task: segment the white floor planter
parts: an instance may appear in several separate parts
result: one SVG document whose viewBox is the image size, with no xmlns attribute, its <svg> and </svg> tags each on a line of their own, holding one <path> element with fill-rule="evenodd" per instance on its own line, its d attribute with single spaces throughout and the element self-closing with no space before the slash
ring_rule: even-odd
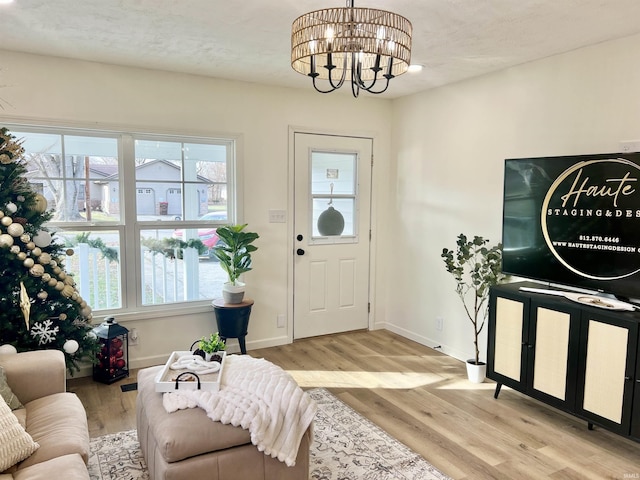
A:
<svg viewBox="0 0 640 480">
<path fill-rule="evenodd" d="M 466 362 L 467 373 L 469 381 L 473 383 L 483 383 L 486 377 L 486 364 L 481 362 L 476 365 L 475 360 L 471 359 Z"/>
</svg>

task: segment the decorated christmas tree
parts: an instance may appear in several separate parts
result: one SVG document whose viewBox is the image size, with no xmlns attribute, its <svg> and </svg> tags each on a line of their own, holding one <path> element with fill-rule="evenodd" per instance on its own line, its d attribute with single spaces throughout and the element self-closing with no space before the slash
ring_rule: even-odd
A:
<svg viewBox="0 0 640 480">
<path fill-rule="evenodd" d="M 63 262 L 66 255 L 72 255 L 73 251 L 56 242 L 55 235 L 44 225 L 51 217 L 51 213 L 47 212 L 47 201 L 44 196 L 36 192 L 27 180 L 22 148 L 19 141 L 4 128 L 0 128 L 0 278 L 0 350 L 5 351 L 24 351 L 40 349 L 58 349 L 64 352 L 69 373 L 79 370 L 79 361 L 94 361 L 98 346 L 91 324 L 91 308 L 79 294 L 72 276 L 66 273 Z"/>
</svg>

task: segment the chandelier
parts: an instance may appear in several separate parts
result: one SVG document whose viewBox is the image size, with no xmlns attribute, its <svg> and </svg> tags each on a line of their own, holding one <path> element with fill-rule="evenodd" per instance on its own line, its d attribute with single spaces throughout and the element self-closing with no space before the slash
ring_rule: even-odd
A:
<svg viewBox="0 0 640 480">
<path fill-rule="evenodd" d="M 340 88 L 349 75 L 353 96 L 357 97 L 361 89 L 374 94 L 386 92 L 391 79 L 406 72 L 410 63 L 412 26 L 409 20 L 397 14 L 382 10 L 367 8 L 355 8 L 352 0 L 347 0 L 347 8 L 331 8 L 313 11 L 299 17 L 293 22 L 291 38 L 291 65 L 294 70 L 311 78 L 315 89 L 321 93 L 330 93 Z"/>
</svg>

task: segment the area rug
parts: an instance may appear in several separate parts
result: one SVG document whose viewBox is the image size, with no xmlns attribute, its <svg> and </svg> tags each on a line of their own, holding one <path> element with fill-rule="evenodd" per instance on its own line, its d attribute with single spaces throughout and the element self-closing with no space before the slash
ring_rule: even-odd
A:
<svg viewBox="0 0 640 480">
<path fill-rule="evenodd" d="M 449 480 L 451 479 L 406 446 L 398 441 L 324 389 L 320 388 L 308 391 L 319 407 L 314 426 L 314 441 L 310 451 L 310 480 Z M 91 451 L 88 468 L 91 480 L 148 480 L 149 476 L 139 446 L 135 430 L 97 437 L 91 440 Z"/>
</svg>

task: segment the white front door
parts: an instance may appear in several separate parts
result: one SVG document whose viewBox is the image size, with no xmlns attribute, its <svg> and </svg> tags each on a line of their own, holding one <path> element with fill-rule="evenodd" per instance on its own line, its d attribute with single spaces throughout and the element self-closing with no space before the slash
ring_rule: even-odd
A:
<svg viewBox="0 0 640 480">
<path fill-rule="evenodd" d="M 294 132 L 294 140 L 294 271 L 294 339 L 360 329 L 368 328 L 371 173 L 372 167 L 372 138 L 347 137 Z"/>
</svg>

